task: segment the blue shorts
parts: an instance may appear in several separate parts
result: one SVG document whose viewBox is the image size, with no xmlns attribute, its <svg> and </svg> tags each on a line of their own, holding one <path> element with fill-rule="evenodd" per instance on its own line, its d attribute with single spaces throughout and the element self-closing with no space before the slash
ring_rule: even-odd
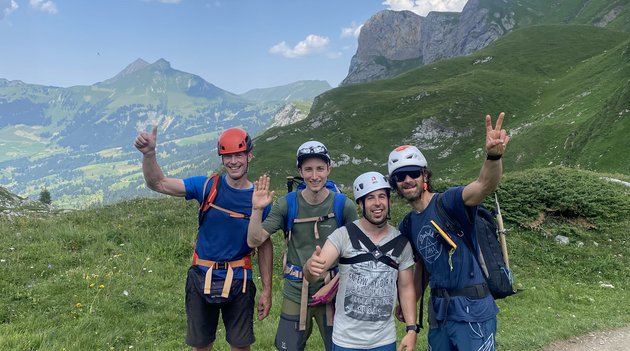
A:
<svg viewBox="0 0 630 351">
<path fill-rule="evenodd" d="M 396 344 L 395 342 L 390 344 L 374 348 L 365 349 L 361 349 L 347 348 L 339 346 L 333 343 L 332 351 L 396 351 Z"/>
<path fill-rule="evenodd" d="M 429 349 L 433 351 L 450 351 L 454 350 L 461 351 L 495 351 L 496 318 L 492 318 L 484 322 L 466 322 L 446 321 L 446 323 L 439 321 L 439 327 L 429 329 L 428 336 Z"/>
</svg>

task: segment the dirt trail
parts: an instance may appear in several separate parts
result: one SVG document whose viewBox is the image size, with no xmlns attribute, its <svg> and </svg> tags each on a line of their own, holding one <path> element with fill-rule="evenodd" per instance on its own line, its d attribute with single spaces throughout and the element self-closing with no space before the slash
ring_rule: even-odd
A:
<svg viewBox="0 0 630 351">
<path fill-rule="evenodd" d="M 544 348 L 543 351 L 590 351 L 594 350 L 603 351 L 630 351 L 630 326 L 620 329 L 598 332 L 593 332 L 568 340 L 552 344 Z"/>
</svg>

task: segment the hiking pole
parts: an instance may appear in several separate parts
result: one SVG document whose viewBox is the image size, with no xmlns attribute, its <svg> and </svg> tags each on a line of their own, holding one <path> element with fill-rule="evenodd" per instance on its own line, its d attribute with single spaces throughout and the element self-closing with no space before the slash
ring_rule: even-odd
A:
<svg viewBox="0 0 630 351">
<path fill-rule="evenodd" d="M 507 250 L 506 235 L 506 230 L 504 227 L 502 216 L 498 199 L 496 192 L 495 191 L 494 198 L 495 196 L 496 212 L 497 230 L 498 232 L 499 240 L 506 267 L 509 271 L 509 259 Z"/>
</svg>

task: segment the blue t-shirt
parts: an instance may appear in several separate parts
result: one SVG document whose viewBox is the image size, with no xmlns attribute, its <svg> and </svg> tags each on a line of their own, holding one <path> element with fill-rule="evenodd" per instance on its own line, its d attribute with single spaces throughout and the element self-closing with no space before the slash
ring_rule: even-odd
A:
<svg viewBox="0 0 630 351">
<path fill-rule="evenodd" d="M 252 251 L 247 244 L 248 219 L 230 217 L 227 213 L 210 207 L 199 229 L 195 249 L 199 258 L 207 260 L 222 262 L 241 259 Z M 251 215 L 253 188 L 245 189 L 235 189 L 228 184 L 224 175 L 219 178 L 219 190 L 213 203 L 223 208 L 236 212 Z M 187 200 L 195 199 L 201 203 L 205 194 L 202 194 L 207 177 L 202 175 L 184 179 Z M 213 270 L 213 279 L 225 279 L 227 270 Z M 234 279 L 243 279 L 243 267 L 234 268 Z M 263 212 L 263 220 L 270 211 L 271 204 Z M 206 194 L 210 191 L 212 180 L 206 185 Z M 198 266 L 204 273 L 208 267 Z M 252 279 L 252 273 L 248 272 L 248 279 Z"/>
<path fill-rule="evenodd" d="M 429 286 L 433 289 L 437 288 L 456 289 L 483 283 L 485 279 L 478 263 L 464 240 L 455 233 L 448 233 L 457 247 L 451 258 L 452 270 L 449 261 L 449 251 L 451 247 L 441 238 L 437 230 L 429 221 L 434 220 L 447 233 L 447 224 L 440 220 L 437 210 L 437 200 L 438 194 L 435 194 L 426 208 L 419 213 L 413 211 L 411 217 L 411 233 L 403 233 L 409 236 L 410 241 L 416 252 L 423 260 L 425 268 L 430 273 Z M 446 302 L 445 298 L 435 297 L 431 299 L 437 320 L 440 321 L 445 319 L 453 321 L 470 322 L 482 322 L 495 317 L 498 312 L 498 308 L 492 296 L 489 295 L 481 299 L 462 296 L 451 296 L 447 312 L 444 308 Z M 463 186 L 448 189 L 443 196 L 443 205 L 445 210 L 451 218 L 458 221 L 460 227 L 475 245 L 477 252 L 476 239 L 476 231 L 473 219 L 476 214 L 477 206 L 470 207 L 465 205 L 462 198 Z"/>
</svg>

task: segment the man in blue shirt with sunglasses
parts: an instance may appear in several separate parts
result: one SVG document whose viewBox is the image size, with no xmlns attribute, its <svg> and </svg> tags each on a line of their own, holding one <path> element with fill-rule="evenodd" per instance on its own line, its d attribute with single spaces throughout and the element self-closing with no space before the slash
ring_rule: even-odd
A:
<svg viewBox="0 0 630 351">
<path fill-rule="evenodd" d="M 431 186 L 432 172 L 428 169 L 426 159 L 416 147 L 408 145 L 399 146 L 391 152 L 388 159 L 388 169 L 391 185 L 412 207 L 409 225 L 400 225 L 401 234 L 407 235 L 418 258 L 415 274 L 416 296 L 421 296 L 426 286 L 427 273 L 431 294 L 428 306 L 428 316 L 430 328 L 428 334 L 429 351 L 495 351 L 496 318 L 498 307 L 489 291 L 479 264 L 475 261 L 479 255 L 470 251 L 465 240 L 476 243 L 476 233 L 474 223 L 478 204 L 497 188 L 502 174 L 502 157 L 510 138 L 502 127 L 504 116 L 501 112 L 493 129 L 490 115 L 486 115 L 486 141 L 485 150 L 487 155 L 477 179 L 468 185 L 449 188 L 441 195 L 443 208 L 450 218 L 458 222 L 461 232 L 449 233 L 444 222 L 438 215 L 438 199 Z"/>
</svg>

